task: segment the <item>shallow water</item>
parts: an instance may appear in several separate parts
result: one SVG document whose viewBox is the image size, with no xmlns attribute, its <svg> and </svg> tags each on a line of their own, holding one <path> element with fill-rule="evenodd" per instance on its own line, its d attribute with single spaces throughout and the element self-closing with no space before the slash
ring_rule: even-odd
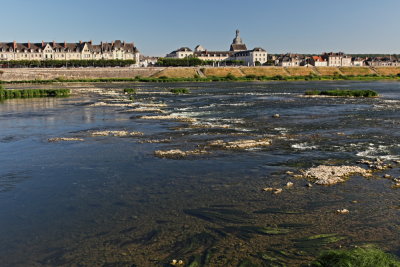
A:
<svg viewBox="0 0 400 267">
<path fill-rule="evenodd" d="M 400 82 L 344 82 L 337 82 L 128 84 L 73 85 L 78 95 L 67 98 L 8 100 L 0 104 L 0 259 L 1 266 L 166 266 L 174 259 L 196 266 L 240 266 L 250 262 L 260 266 L 294 266 L 310 261 L 324 249 L 372 244 L 396 254 L 400 252 L 399 189 L 392 189 L 393 182 L 381 176 L 387 173 L 399 178 L 399 166 L 375 174 L 371 180 L 355 175 L 344 183 L 327 187 L 315 185 L 309 189 L 306 180 L 292 177 L 285 173 L 323 164 L 356 165 L 359 159 L 380 158 L 387 161 L 400 158 Z M 162 159 L 154 156 L 154 151 L 175 149 L 190 150 L 206 146 L 207 142 L 217 140 L 259 139 L 271 137 L 272 146 L 242 150 L 211 149 L 205 154 L 178 159 Z M 137 87 L 136 103 L 165 103 L 164 111 L 168 114 L 198 119 L 192 123 L 167 120 L 143 120 L 140 116 L 157 114 L 125 111 L 130 107 L 90 106 L 99 101 L 118 103 L 127 99 L 120 88 Z M 367 99 L 343 98 L 300 98 L 307 89 L 332 89 L 336 88 L 377 90 L 382 97 Z M 92 137 L 90 132 L 95 130 L 123 130 L 144 132 L 143 136 L 121 137 L 110 136 Z M 52 137 L 83 137 L 83 142 L 47 142 Z M 179 96 L 167 93 L 172 87 L 188 87 L 192 93 Z M 284 192 L 277 195 L 261 191 L 265 187 L 282 187 Z M 339 215 L 334 211 L 345 208 L 351 211 L 348 215 Z M 308 237 L 321 234 L 335 234 L 309 240 Z M 168 140 L 161 143 L 146 143 L 145 140 Z M 290 190 L 284 187 L 289 180 L 295 184 Z M 102 93 L 88 91 L 95 87 L 102 89 Z M 273 114 L 280 114 L 280 118 L 273 118 Z"/>
</svg>

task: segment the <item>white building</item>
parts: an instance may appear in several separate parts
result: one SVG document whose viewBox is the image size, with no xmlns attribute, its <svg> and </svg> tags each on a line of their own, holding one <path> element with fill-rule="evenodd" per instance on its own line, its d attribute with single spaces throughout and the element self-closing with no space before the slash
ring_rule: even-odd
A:
<svg viewBox="0 0 400 267">
<path fill-rule="evenodd" d="M 138 64 L 140 53 L 134 45 L 134 43 L 128 43 L 118 40 L 110 43 L 102 42 L 98 45 L 93 44 L 92 41 L 87 42 L 71 43 L 64 42 L 64 43 L 49 42 L 35 43 L 18 43 L 15 41 L 11 43 L 0 43 L 0 61 L 21 60 L 36 60 L 40 61 L 47 60 L 99 60 L 103 59 L 108 60 L 116 59 L 123 60 L 135 60 Z"/>
<path fill-rule="evenodd" d="M 335 53 L 331 52 L 329 53 L 325 53 L 321 56 L 328 61 L 328 66 L 339 67 L 353 66 L 352 65 L 352 59 L 351 57 L 346 55 L 342 52 Z"/>
<path fill-rule="evenodd" d="M 199 45 L 193 51 L 187 47 L 183 47 L 172 52 L 166 55 L 166 57 L 179 58 L 183 58 L 192 56 L 204 60 L 218 62 L 234 60 L 238 60 L 243 61 L 245 65 L 255 65 L 259 63 L 263 64 L 267 62 L 267 54 L 266 50 L 258 47 L 251 50 L 248 50 L 246 46 L 243 42 L 240 36 L 239 29 L 236 32 L 236 37 L 234 38 L 229 51 L 210 51 L 206 50 L 203 46 Z"/>
<path fill-rule="evenodd" d="M 310 64 L 313 66 L 320 67 L 324 67 L 328 66 L 328 64 L 327 60 L 322 57 L 323 56 L 312 56 L 309 60 Z"/>
</svg>

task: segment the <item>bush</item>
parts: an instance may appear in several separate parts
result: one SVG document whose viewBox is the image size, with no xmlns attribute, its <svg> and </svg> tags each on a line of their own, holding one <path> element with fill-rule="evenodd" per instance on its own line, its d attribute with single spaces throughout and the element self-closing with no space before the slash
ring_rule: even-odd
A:
<svg viewBox="0 0 400 267">
<path fill-rule="evenodd" d="M 21 98 L 42 97 L 62 97 L 69 96 L 70 94 L 70 90 L 68 89 L 33 89 L 11 90 L 7 90 L 1 89 L 0 92 L 0 100 L 17 98 Z"/>
<path fill-rule="evenodd" d="M 125 88 L 127 89 L 123 89 L 124 93 L 131 94 L 135 94 L 136 93 L 136 89 L 134 88 Z"/>
<path fill-rule="evenodd" d="M 338 90 L 329 90 L 325 91 L 311 90 L 305 92 L 305 95 L 319 95 L 332 96 L 351 97 L 377 97 L 378 93 L 374 91 L 370 90 L 342 90 L 336 89 Z"/>
<path fill-rule="evenodd" d="M 171 91 L 169 92 L 176 94 L 186 94 L 190 93 L 189 89 L 185 88 L 174 88 L 169 90 Z"/>
<path fill-rule="evenodd" d="M 338 267 L 400 267 L 400 261 L 394 256 L 390 254 L 384 252 L 378 249 L 372 248 L 354 248 L 356 249 L 344 250 L 334 250 L 328 251 L 319 256 L 316 261 L 312 262 L 309 266 L 314 267 L 329 267 L 333 266 Z"/>
</svg>

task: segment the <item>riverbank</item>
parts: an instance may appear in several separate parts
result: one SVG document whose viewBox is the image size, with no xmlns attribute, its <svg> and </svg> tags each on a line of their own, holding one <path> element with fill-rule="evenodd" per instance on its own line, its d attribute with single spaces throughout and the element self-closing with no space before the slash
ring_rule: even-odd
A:
<svg viewBox="0 0 400 267">
<path fill-rule="evenodd" d="M 400 80 L 400 67 L 215 67 L 155 67 L 153 68 L 62 68 L 58 69 L 22 68 L 0 69 L 0 81 L 3 83 L 36 83 L 40 84 L 62 82 L 182 82 L 238 81 L 299 81 L 303 80 L 307 81 L 312 80 Z"/>
</svg>

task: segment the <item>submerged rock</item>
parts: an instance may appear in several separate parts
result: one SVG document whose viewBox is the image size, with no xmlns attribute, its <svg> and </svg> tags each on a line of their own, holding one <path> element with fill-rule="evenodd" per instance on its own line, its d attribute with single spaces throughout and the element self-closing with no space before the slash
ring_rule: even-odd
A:
<svg viewBox="0 0 400 267">
<path fill-rule="evenodd" d="M 94 136 L 115 136 L 119 137 L 134 136 L 141 136 L 144 134 L 141 132 L 131 132 L 123 130 L 121 131 L 97 131 L 91 132 L 91 135 Z"/>
<path fill-rule="evenodd" d="M 152 116 L 141 116 L 140 119 L 153 120 L 174 120 L 182 122 L 194 122 L 198 121 L 194 118 L 184 117 L 180 116 L 168 115 L 156 115 Z"/>
<path fill-rule="evenodd" d="M 158 150 L 154 152 L 155 156 L 162 158 L 173 158 L 171 159 L 178 158 L 182 158 L 193 155 L 198 155 L 207 153 L 207 151 L 203 150 L 198 150 L 200 149 L 195 150 L 183 151 L 179 149 L 174 149 L 176 150 L 165 150 L 167 151 Z"/>
<path fill-rule="evenodd" d="M 53 142 L 68 141 L 84 141 L 84 139 L 80 138 L 70 138 L 62 137 L 58 137 L 56 138 L 50 138 L 49 137 L 48 142 Z"/>
<path fill-rule="evenodd" d="M 254 140 L 241 140 L 226 142 L 222 140 L 216 140 L 209 143 L 208 142 L 208 146 L 213 147 L 217 147 L 227 149 L 246 149 L 259 147 L 270 146 L 271 144 L 271 140 L 266 138 L 262 138 L 264 139 Z"/>
<path fill-rule="evenodd" d="M 320 165 L 320 166 L 309 169 L 302 172 L 304 178 L 312 179 L 315 180 L 315 183 L 321 185 L 332 185 L 340 182 L 344 182 L 346 178 L 350 175 L 355 174 L 359 174 L 366 177 L 372 176 L 367 170 L 357 166 L 332 166 Z"/>
<path fill-rule="evenodd" d="M 348 214 L 349 212 L 349 210 L 347 209 L 340 209 L 335 211 L 339 214 Z"/>
</svg>

